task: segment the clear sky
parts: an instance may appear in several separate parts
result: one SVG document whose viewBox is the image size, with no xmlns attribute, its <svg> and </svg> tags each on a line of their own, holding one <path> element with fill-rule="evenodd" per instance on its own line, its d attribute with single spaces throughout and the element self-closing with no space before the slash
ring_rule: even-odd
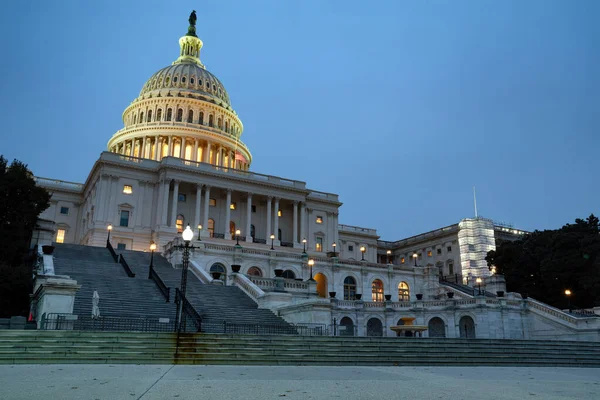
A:
<svg viewBox="0 0 600 400">
<path fill-rule="evenodd" d="M 241 1 L 64 1 L 5 1 L 0 14 L 1 73 L 0 86 L 0 114 L 3 120 L 0 154 L 26 162 L 36 175 L 82 183 L 112 134 L 122 127 L 121 113 L 155 71 L 168 65 L 178 57 L 178 38 L 186 33 L 188 16 L 193 8 L 198 13 L 197 34 L 205 42 L 200 59 L 224 84 L 245 127 L 242 139 L 253 153 L 253 171 L 306 181 L 310 188 L 340 194 L 340 223 L 376 228 L 384 240 L 395 240 L 458 222 L 462 218 L 473 216 L 472 185 L 477 187 L 479 214 L 529 230 L 555 228 L 592 212 L 600 215 L 600 74 L 600 0 L 390 1 L 265 0 Z"/>
</svg>

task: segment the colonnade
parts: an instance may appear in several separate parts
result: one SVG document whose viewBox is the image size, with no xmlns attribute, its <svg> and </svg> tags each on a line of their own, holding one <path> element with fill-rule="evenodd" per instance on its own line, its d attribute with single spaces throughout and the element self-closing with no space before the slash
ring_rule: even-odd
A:
<svg viewBox="0 0 600 400">
<path fill-rule="evenodd" d="M 132 157 L 151 159 L 159 162 L 164 157 L 171 156 L 195 162 L 201 162 L 223 167 L 245 170 L 249 170 L 249 164 L 242 160 L 236 158 L 236 152 L 230 148 L 192 137 L 155 135 L 153 136 L 146 136 L 128 139 L 111 147 L 111 151 L 120 154 Z"/>
</svg>

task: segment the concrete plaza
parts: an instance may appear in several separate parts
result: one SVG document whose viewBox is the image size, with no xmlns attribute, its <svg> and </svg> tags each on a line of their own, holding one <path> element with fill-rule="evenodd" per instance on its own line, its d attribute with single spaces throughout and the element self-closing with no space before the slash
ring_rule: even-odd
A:
<svg viewBox="0 0 600 400">
<path fill-rule="evenodd" d="M 494 367 L 373 367 L 249 366 L 93 365 L 0 365 L 0 400 L 39 400 L 55 399 L 68 400 L 104 400 L 139 399 L 148 400 L 171 399 L 345 399 L 451 399 L 456 400 L 483 399 L 600 399 L 600 369 L 578 368 Z"/>
</svg>

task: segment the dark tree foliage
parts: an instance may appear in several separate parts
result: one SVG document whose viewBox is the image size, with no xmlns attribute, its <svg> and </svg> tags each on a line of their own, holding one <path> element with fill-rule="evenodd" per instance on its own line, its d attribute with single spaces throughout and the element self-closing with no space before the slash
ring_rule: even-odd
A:
<svg viewBox="0 0 600 400">
<path fill-rule="evenodd" d="M 600 305 L 600 220 L 592 214 L 586 219 L 576 219 L 575 224 L 568 224 L 557 230 L 536 231 L 517 241 L 507 241 L 500 244 L 495 251 L 490 251 L 486 258 L 489 267 L 495 266 L 497 273 L 505 275 L 508 290 L 524 294 L 560 308 L 566 308 L 568 303 L 564 291 L 569 288 L 572 292 L 571 303 L 580 308 Z"/>
<path fill-rule="evenodd" d="M 29 304 L 29 295 L 32 289 L 32 261 L 29 248 L 32 232 L 35 227 L 38 215 L 49 206 L 50 194 L 44 189 L 36 185 L 33 175 L 26 165 L 16 160 L 9 165 L 4 157 L 0 155 L 0 317 L 7 317 L 15 315 L 27 315 Z"/>
</svg>

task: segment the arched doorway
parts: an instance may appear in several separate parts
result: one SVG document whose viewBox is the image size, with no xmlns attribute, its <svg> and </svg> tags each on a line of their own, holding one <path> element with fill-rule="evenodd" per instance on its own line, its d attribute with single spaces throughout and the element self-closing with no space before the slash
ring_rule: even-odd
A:
<svg viewBox="0 0 600 400">
<path fill-rule="evenodd" d="M 343 317 L 340 321 L 339 337 L 340 336 L 355 336 L 355 327 L 353 322 L 351 318 L 347 317 Z"/>
<path fill-rule="evenodd" d="M 369 319 L 366 326 L 367 336 L 379 336 L 379 337 L 383 336 L 383 326 L 381 321 L 377 318 L 373 318 Z"/>
<path fill-rule="evenodd" d="M 319 296 L 319 297 L 326 298 L 327 296 L 327 279 L 325 275 L 321 273 L 317 273 L 314 277 L 314 278 L 317 283 L 317 292 Z"/>
<path fill-rule="evenodd" d="M 446 336 L 446 330 L 444 322 L 442 319 L 438 317 L 433 317 L 435 318 L 430 319 L 428 323 L 428 333 L 429 337 L 434 338 L 445 338 Z"/>
<path fill-rule="evenodd" d="M 225 280 L 226 278 L 226 274 L 227 272 L 225 266 L 220 263 L 216 263 L 211 266 L 210 270 L 211 276 L 213 272 L 220 272 L 220 276 L 219 279 L 221 280 Z"/>
<path fill-rule="evenodd" d="M 460 318 L 459 325 L 460 337 L 462 338 L 473 339 L 476 337 L 475 332 L 475 324 L 473 320 L 470 316 L 464 316 Z"/>
</svg>

